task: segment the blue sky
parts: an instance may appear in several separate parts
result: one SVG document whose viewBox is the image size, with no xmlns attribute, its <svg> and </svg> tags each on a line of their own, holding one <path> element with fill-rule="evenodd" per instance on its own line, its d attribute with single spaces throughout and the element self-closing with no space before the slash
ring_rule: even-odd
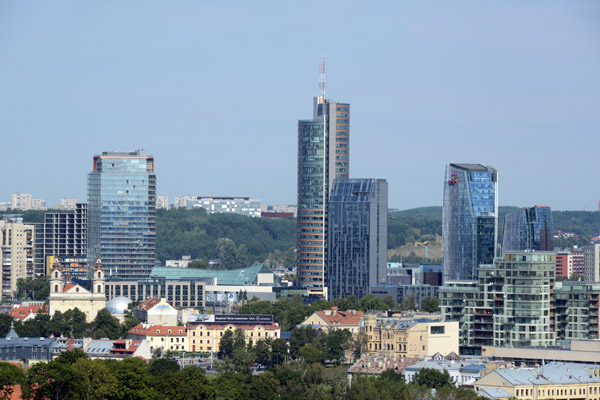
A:
<svg viewBox="0 0 600 400">
<path fill-rule="evenodd" d="M 524 206 L 543 204 L 558 209 L 596 210 L 600 196 L 597 176 L 600 141 L 600 1 L 386 1 L 368 2 L 336 1 L 64 1 L 0 0 L 0 97 L 1 167 L 0 201 L 8 201 L 11 192 L 28 192 L 55 205 L 62 196 L 85 201 L 87 178 L 94 154 L 109 150 L 129 151 L 142 147 L 155 156 L 159 194 L 169 195 L 247 195 L 269 203 L 296 203 L 297 120 L 312 117 L 312 98 L 318 91 L 318 66 L 322 54 L 327 54 L 327 97 L 351 104 L 351 177 L 386 178 L 389 182 L 389 206 L 402 209 L 441 204 L 445 163 L 472 162 L 495 166 L 499 170 L 500 205 Z"/>
</svg>

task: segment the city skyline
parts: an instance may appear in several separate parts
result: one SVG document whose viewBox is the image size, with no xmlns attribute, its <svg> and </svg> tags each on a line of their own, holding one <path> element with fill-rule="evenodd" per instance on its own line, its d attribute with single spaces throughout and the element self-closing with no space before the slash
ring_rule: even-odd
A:
<svg viewBox="0 0 600 400">
<path fill-rule="evenodd" d="M 30 193 L 52 205 L 65 196 L 84 201 L 89 158 L 100 149 L 126 151 L 144 148 L 157 158 L 156 174 L 161 177 L 157 193 L 171 197 L 195 194 L 226 196 L 249 196 L 270 204 L 295 204 L 296 194 L 296 120 L 311 112 L 306 100 L 318 94 L 318 66 L 322 53 L 327 53 L 327 97 L 346 101 L 353 105 L 352 177 L 385 176 L 389 184 L 389 207 L 400 209 L 442 204 L 443 166 L 451 162 L 475 162 L 496 167 L 502 178 L 498 204 L 518 206 L 545 204 L 556 210 L 597 210 L 600 187 L 586 185 L 586 176 L 595 169 L 595 149 L 599 143 L 600 59 L 597 43 L 600 31 L 600 5 L 595 2 L 546 2 L 542 5 L 513 2 L 419 4 L 386 2 L 377 5 L 304 3 L 282 5 L 260 2 L 251 5 L 193 4 L 95 2 L 82 4 L 59 1 L 51 3 L 4 2 L 0 6 L 0 123 L 6 149 L 0 165 L 6 171 L 0 191 L 0 201 L 9 201 L 11 193 Z M 333 46 L 322 37 L 344 37 Z M 515 149 L 527 149 L 527 157 L 519 156 Z"/>
</svg>

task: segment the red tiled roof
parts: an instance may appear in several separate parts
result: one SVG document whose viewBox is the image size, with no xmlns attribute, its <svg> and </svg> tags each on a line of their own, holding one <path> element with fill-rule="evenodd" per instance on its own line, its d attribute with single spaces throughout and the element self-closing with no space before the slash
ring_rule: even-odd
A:
<svg viewBox="0 0 600 400">
<path fill-rule="evenodd" d="M 140 309 L 147 311 L 151 309 L 153 307 L 160 302 L 161 298 L 150 298 L 143 301 L 135 308 Z"/>
<path fill-rule="evenodd" d="M 332 326 L 355 325 L 359 325 L 361 319 L 365 314 L 361 311 L 350 310 L 346 311 L 340 311 L 334 308 L 331 310 L 324 310 L 315 312 L 329 325 Z"/>
<path fill-rule="evenodd" d="M 76 286 L 77 285 L 73 283 L 69 283 L 67 284 L 66 284 L 63 290 L 63 293 Z"/>
<path fill-rule="evenodd" d="M 8 313 L 11 317 L 22 321 L 31 314 L 37 314 L 41 310 L 47 313 L 47 305 L 43 304 L 31 304 L 33 305 L 22 306 L 18 306 L 11 309 Z"/>
<path fill-rule="evenodd" d="M 187 330 L 185 326 L 170 326 L 156 325 L 138 324 L 138 325 L 129 330 L 128 334 L 140 335 L 145 336 L 187 336 Z M 183 333 L 178 333 L 180 329 Z M 171 333 L 168 333 L 170 329 Z"/>
</svg>

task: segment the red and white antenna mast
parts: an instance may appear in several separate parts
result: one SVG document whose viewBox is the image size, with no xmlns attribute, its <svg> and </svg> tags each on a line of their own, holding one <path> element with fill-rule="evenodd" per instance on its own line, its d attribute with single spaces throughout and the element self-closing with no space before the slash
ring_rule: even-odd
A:
<svg viewBox="0 0 600 400">
<path fill-rule="evenodd" d="M 320 63 L 319 70 L 319 97 L 324 100 L 325 98 L 325 65 L 326 55 L 323 55 L 321 65 Z"/>
</svg>

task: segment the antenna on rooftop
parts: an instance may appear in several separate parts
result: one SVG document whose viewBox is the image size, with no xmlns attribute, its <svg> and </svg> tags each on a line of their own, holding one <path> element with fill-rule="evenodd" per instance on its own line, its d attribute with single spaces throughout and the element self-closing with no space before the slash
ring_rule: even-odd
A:
<svg viewBox="0 0 600 400">
<path fill-rule="evenodd" d="M 326 55 L 323 55 L 321 64 L 319 66 L 319 97 L 323 99 L 325 99 L 325 65 Z"/>
</svg>

